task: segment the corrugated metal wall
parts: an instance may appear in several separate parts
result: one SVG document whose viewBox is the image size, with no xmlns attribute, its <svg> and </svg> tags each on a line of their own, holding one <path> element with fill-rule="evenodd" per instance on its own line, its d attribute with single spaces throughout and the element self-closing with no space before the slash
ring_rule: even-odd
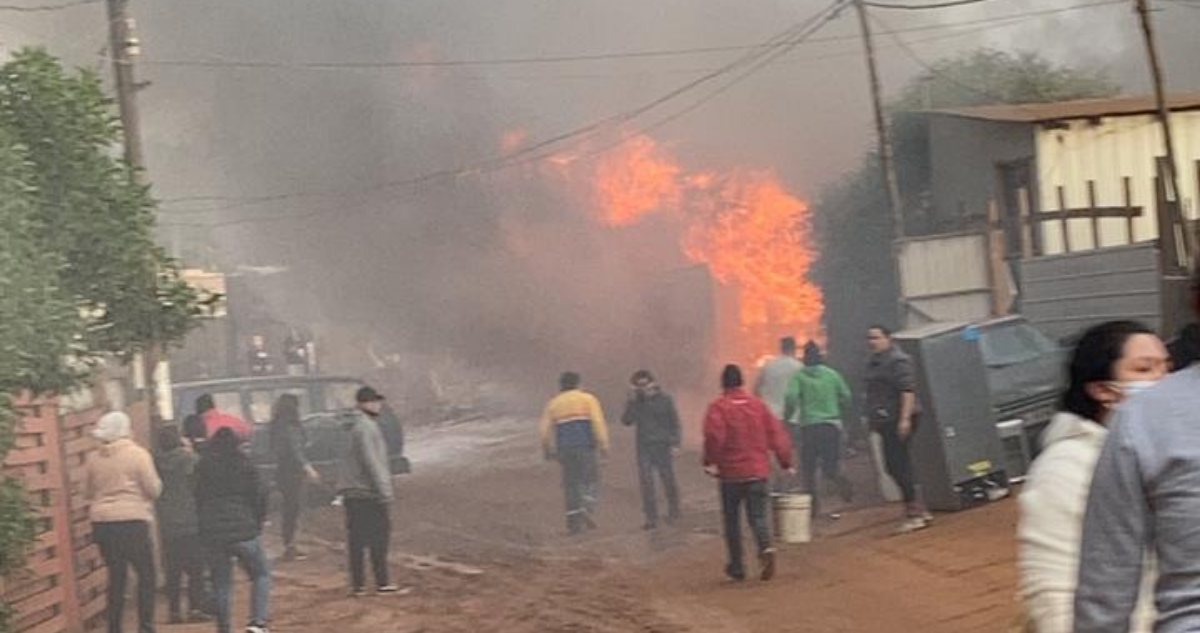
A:
<svg viewBox="0 0 1200 633">
<path fill-rule="evenodd" d="M 1068 121 L 1065 129 L 1038 129 L 1036 136 L 1040 210 L 1046 211 L 1061 210 L 1057 187 L 1062 186 L 1068 208 L 1090 207 L 1088 181 L 1094 181 L 1097 206 L 1120 206 L 1124 204 L 1124 179 L 1129 178 L 1132 205 L 1143 207 L 1143 215 L 1134 221 L 1134 235 L 1130 241 L 1125 218 L 1104 218 L 1099 221 L 1099 244 L 1092 236 L 1091 219 L 1068 220 L 1071 250 L 1083 250 L 1148 241 L 1157 238 L 1155 214 L 1155 159 L 1163 154 L 1161 129 L 1152 115 L 1104 118 L 1099 124 L 1085 120 Z M 1172 122 L 1177 154 L 1179 180 L 1185 212 L 1192 218 L 1197 218 L 1198 187 L 1196 163 L 1200 158 L 1200 112 L 1173 113 Z M 1061 225 L 1057 222 L 1043 222 L 1041 226 L 1044 251 L 1047 255 L 1066 251 Z"/>
<path fill-rule="evenodd" d="M 1021 311 L 1030 322 L 1052 337 L 1060 339 L 1076 335 L 1089 326 L 1115 319 L 1132 319 L 1141 321 L 1159 331 L 1162 325 L 1159 256 L 1154 244 L 1148 244 L 1114 248 L 1024 260 L 1019 263 L 1022 282 Z"/>
<path fill-rule="evenodd" d="M 985 235 L 975 233 L 939 236 L 905 241 L 900 249 L 900 263 L 902 294 L 908 307 L 905 327 L 913 327 L 933 321 L 946 322 L 972 321 L 988 317 L 991 312 L 990 270 Z"/>
</svg>

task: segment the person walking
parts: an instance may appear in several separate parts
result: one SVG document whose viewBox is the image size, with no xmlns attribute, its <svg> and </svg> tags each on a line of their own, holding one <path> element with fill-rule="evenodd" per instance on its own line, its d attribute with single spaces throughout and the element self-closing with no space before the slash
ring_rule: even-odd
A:
<svg viewBox="0 0 1200 633">
<path fill-rule="evenodd" d="M 1158 337 L 1142 324 L 1118 320 L 1092 327 L 1079 339 L 1069 363 L 1066 388 L 1061 397 L 1060 410 L 1042 436 L 1043 450 L 1031 467 L 1019 498 L 1018 549 L 1019 584 L 1027 619 L 1036 633 L 1071 633 L 1084 513 L 1094 468 L 1106 438 L 1113 411 L 1120 402 L 1167 374 L 1167 352 Z M 1153 611 L 1147 603 L 1137 624 L 1129 630 L 1138 633 L 1152 631 Z"/>
<path fill-rule="evenodd" d="M 890 330 L 881 326 L 874 326 L 868 329 L 868 341 L 871 351 L 865 374 L 866 387 L 865 391 L 866 409 L 872 430 L 881 436 L 886 471 L 901 490 L 904 504 L 904 518 L 895 533 L 904 534 L 927 528 L 933 519 L 919 498 L 910 451 L 910 444 L 918 426 L 918 405 L 916 395 L 916 374 L 912 359 L 895 345 Z"/>
<path fill-rule="evenodd" d="M 785 402 L 784 420 L 790 432 L 800 463 L 804 488 L 812 500 L 812 512 L 815 517 L 820 511 L 820 496 L 816 476 L 818 467 L 826 478 L 834 483 L 843 502 L 848 503 L 852 500 L 853 488 L 849 480 L 843 476 L 840 469 L 843 421 L 850 410 L 851 392 L 845 380 L 840 373 L 825 364 L 823 355 L 818 345 L 810 340 L 804 348 L 804 368 L 795 374 L 789 384 Z"/>
<path fill-rule="evenodd" d="M 285 550 L 283 556 L 284 561 L 305 560 L 306 556 L 296 545 L 296 535 L 305 494 L 306 482 L 316 483 L 321 479 L 305 455 L 306 441 L 305 431 L 300 418 L 300 400 L 295 394 L 285 393 L 278 398 L 274 406 L 269 428 L 271 447 L 276 459 L 276 486 L 281 493 L 282 537 Z"/>
<path fill-rule="evenodd" d="M 388 561 L 391 530 L 390 505 L 393 498 L 393 488 L 386 441 L 380 429 L 378 420 L 383 407 L 384 397 L 371 387 L 363 386 L 356 393 L 357 413 L 343 426 L 347 436 L 339 462 L 337 489 L 345 508 L 346 518 L 351 594 L 357 597 L 366 596 L 366 583 L 364 559 L 369 550 L 377 594 L 397 593 L 400 589 L 391 583 Z"/>
<path fill-rule="evenodd" d="M 594 516 L 598 500 L 598 455 L 606 456 L 609 449 L 607 425 L 601 405 L 593 395 L 580 389 L 581 377 L 578 373 L 568 371 L 559 376 L 560 393 L 546 404 L 541 420 L 541 437 L 544 456 L 548 460 L 557 460 L 561 467 L 566 514 L 567 530 L 573 535 L 596 527 Z"/>
<path fill-rule="evenodd" d="M 631 392 L 622 416 L 622 424 L 636 427 L 638 475 L 645 519 L 643 529 L 652 530 L 658 527 L 658 508 L 655 475 L 661 480 L 668 505 L 667 523 L 674 524 L 681 516 L 679 494 L 673 467 L 673 453 L 679 449 L 681 442 L 681 428 L 677 411 L 671 396 L 665 393 L 648 370 L 642 369 L 634 373 L 631 379 Z"/>
<path fill-rule="evenodd" d="M 125 412 L 115 411 L 102 416 L 91 434 L 103 444 L 87 461 L 85 495 L 88 500 L 93 539 L 99 548 L 108 572 L 106 615 L 108 633 L 121 633 L 128 571 L 131 566 L 137 576 L 138 620 L 138 633 L 154 633 L 154 621 L 156 580 L 150 526 L 154 519 L 154 503 L 162 491 L 162 485 L 149 452 L 132 441 L 132 422 Z"/>
<path fill-rule="evenodd" d="M 183 442 L 177 427 L 169 426 L 159 429 L 156 438 L 155 466 L 162 484 L 162 492 L 156 503 L 162 562 L 165 575 L 165 587 L 168 600 L 170 625 L 185 623 L 181 597 L 185 576 L 187 583 L 187 622 L 194 623 L 211 621 L 204 611 L 208 603 L 203 549 L 199 537 L 199 524 L 194 493 L 195 489 L 195 470 L 199 457 Z"/>
<path fill-rule="evenodd" d="M 266 491 L 250 459 L 240 448 L 240 440 L 230 427 L 222 427 L 208 440 L 207 447 L 197 466 L 196 485 L 196 503 L 199 516 L 200 538 L 205 548 L 212 575 L 216 606 L 217 633 L 230 633 L 232 616 L 233 559 L 237 560 L 249 576 L 251 583 L 251 600 L 250 619 L 245 629 L 246 633 L 268 633 L 269 601 L 272 581 L 269 564 L 260 537 L 267 510 Z"/>
<path fill-rule="evenodd" d="M 1092 479 L 1085 514 L 1074 616 L 1075 633 L 1125 633 L 1135 610 L 1143 579 L 1147 552 L 1152 555 L 1158 576 L 1151 595 L 1158 611 L 1154 631 L 1158 633 L 1180 633 L 1200 631 L 1200 574 L 1196 574 L 1196 561 L 1200 554 L 1200 423 L 1200 365 L 1192 364 L 1124 402 L 1116 411 Z M 1200 288 L 1200 264 L 1193 281 Z M 1131 384 L 1134 391 L 1145 385 Z M 1200 318 L 1200 301 L 1195 307 Z"/>
<path fill-rule="evenodd" d="M 771 454 L 785 471 L 794 474 L 791 443 L 783 426 L 762 401 L 745 392 L 742 372 L 737 365 L 725 365 L 721 378 L 722 395 L 708 406 L 703 424 L 704 434 L 703 465 L 707 473 L 718 478 L 728 559 L 725 573 L 733 581 L 743 581 L 746 575 L 740 524 L 740 516 L 743 506 L 757 546 L 761 580 L 770 580 L 775 574 L 776 562 L 767 515 L 769 496 L 768 481 L 771 471 Z"/>
<path fill-rule="evenodd" d="M 789 384 L 793 376 L 804 367 L 797 357 L 797 343 L 794 337 L 789 336 L 780 339 L 780 354 L 771 358 L 761 368 L 755 381 L 754 390 L 754 395 L 763 401 L 774 416 L 778 419 L 784 419 L 784 410 L 786 397 Z"/>
</svg>

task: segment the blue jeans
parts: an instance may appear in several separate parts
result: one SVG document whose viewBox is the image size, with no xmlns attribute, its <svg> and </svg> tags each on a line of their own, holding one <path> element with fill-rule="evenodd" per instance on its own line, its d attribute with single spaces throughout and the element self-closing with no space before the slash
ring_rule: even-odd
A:
<svg viewBox="0 0 1200 633">
<path fill-rule="evenodd" d="M 209 546 L 209 553 L 216 604 L 218 633 L 227 633 L 231 632 L 231 616 L 233 560 L 235 557 L 247 573 L 252 583 L 251 596 L 251 622 L 265 625 L 269 618 L 269 597 L 271 586 L 271 577 L 269 565 L 265 551 L 257 538 L 251 540 L 219 546 Z"/>
</svg>

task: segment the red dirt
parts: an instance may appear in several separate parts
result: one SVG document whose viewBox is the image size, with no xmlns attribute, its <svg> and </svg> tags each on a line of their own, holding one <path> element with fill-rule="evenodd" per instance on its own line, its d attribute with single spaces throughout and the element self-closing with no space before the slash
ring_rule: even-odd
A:
<svg viewBox="0 0 1200 633">
<path fill-rule="evenodd" d="M 310 561 L 277 564 L 273 630 L 284 632 L 525 632 L 566 631 L 595 633 L 720 631 L 737 632 L 855 632 L 878 631 L 952 633 L 1008 631 L 1016 621 L 1014 546 L 1015 505 L 1011 500 L 963 513 L 939 516 L 932 529 L 902 538 L 889 535 L 897 511 L 863 495 L 872 506 L 849 509 L 842 521 L 821 523 L 814 543 L 782 547 L 775 581 L 734 584 L 722 580 L 723 555 L 713 484 L 701 474 L 694 454 L 681 457 L 677 467 L 684 487 L 686 520 L 681 526 L 643 533 L 629 433 L 619 430 L 615 456 L 606 467 L 599 530 L 574 540 L 563 533 L 557 466 L 538 460 L 532 421 L 515 427 L 470 425 L 413 437 L 415 475 L 399 479 L 400 500 L 395 504 L 394 566 L 406 596 L 347 598 L 339 513 L 334 507 L 315 510 L 304 518 Z M 410 555 L 432 555 L 479 569 L 479 576 L 441 567 L 412 569 Z M 870 469 L 860 457 L 852 467 L 862 491 L 869 487 Z M 452 444 L 465 434 L 473 439 L 469 446 Z M 239 604 L 246 603 L 244 586 L 236 594 Z M 448 442 L 453 451 L 429 451 Z M 180 630 L 208 631 L 211 625 Z"/>
</svg>

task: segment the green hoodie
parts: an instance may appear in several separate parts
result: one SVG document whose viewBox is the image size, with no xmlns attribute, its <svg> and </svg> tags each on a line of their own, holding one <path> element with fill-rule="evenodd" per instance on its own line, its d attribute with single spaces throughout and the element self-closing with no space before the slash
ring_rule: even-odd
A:
<svg viewBox="0 0 1200 633">
<path fill-rule="evenodd" d="M 789 382 L 785 403 L 784 421 L 793 424 L 808 425 L 822 423 L 833 423 L 840 427 L 843 416 L 851 399 L 851 392 L 843 377 L 835 370 L 822 364 L 806 367 L 795 374 Z"/>
</svg>

